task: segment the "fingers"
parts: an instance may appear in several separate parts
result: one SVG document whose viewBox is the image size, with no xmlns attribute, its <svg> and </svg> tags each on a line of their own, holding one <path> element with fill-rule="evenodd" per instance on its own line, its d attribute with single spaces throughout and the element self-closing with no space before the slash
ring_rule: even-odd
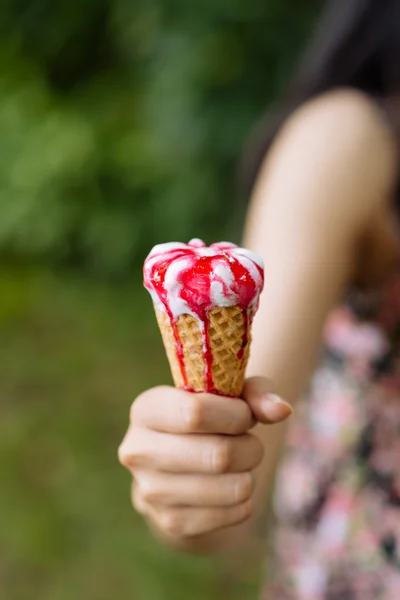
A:
<svg viewBox="0 0 400 600">
<path fill-rule="evenodd" d="M 161 533 L 163 537 L 182 538 L 196 536 L 237 525 L 249 519 L 253 514 L 253 503 L 251 499 L 237 505 L 226 507 L 184 507 L 176 508 L 167 506 L 155 507 L 151 504 L 147 503 L 142 499 L 136 486 L 133 486 L 132 497 L 136 510 L 146 517 L 157 531 Z"/>
<path fill-rule="evenodd" d="M 257 421 L 264 423 L 277 423 L 286 419 L 293 412 L 289 405 L 272 393 L 272 387 L 266 379 L 258 377 L 247 380 L 242 400 L 204 394 L 192 394 L 167 387 L 161 387 L 150 390 L 141 395 L 132 406 L 130 427 L 119 449 L 119 461 L 132 472 L 135 480 L 132 487 L 132 501 L 137 511 L 143 515 L 161 538 L 175 546 L 175 542 L 240 524 L 252 517 L 254 489 L 254 471 L 263 459 L 264 449 L 260 440 L 248 431 Z"/>
<path fill-rule="evenodd" d="M 235 436 L 207 435 L 203 434 L 183 435 L 171 435 L 144 429 L 138 429 L 131 427 L 119 449 L 119 459 L 122 464 L 132 471 L 143 469 L 177 473 L 195 474 L 199 473 L 210 474 L 238 473 L 255 469 L 262 461 L 264 449 L 259 439 L 250 434 Z"/>
<path fill-rule="evenodd" d="M 165 386 L 152 389 L 138 397 L 132 407 L 131 417 L 133 422 L 140 424 L 147 428 L 161 432 L 178 434 L 193 433 L 215 433 L 231 435 L 243 434 L 251 428 L 254 423 L 252 414 L 247 403 L 240 399 L 229 398 L 208 394 L 196 394 L 186 392 Z"/>
<path fill-rule="evenodd" d="M 217 475 L 182 475 L 149 471 L 136 471 L 135 476 L 135 492 L 134 503 L 141 512 L 145 503 L 158 506 L 177 507 L 227 507 L 243 503 L 251 499 L 255 485 L 255 478 L 251 472 Z"/>
<path fill-rule="evenodd" d="M 279 423 L 285 420 L 291 415 L 293 411 L 291 406 L 281 398 L 272 392 L 272 387 L 270 382 L 266 379 L 262 377 L 254 377 L 247 380 L 244 387 L 243 398 L 248 404 L 257 421 L 266 424 L 274 424 Z"/>
<path fill-rule="evenodd" d="M 253 513 L 253 506 L 251 500 L 240 505 L 226 508 L 194 508 L 168 509 L 162 512 L 157 512 L 150 509 L 148 515 L 153 522 L 155 526 L 168 536 L 179 537 L 189 537 L 199 535 L 218 530 L 239 524 L 249 519 Z"/>
</svg>

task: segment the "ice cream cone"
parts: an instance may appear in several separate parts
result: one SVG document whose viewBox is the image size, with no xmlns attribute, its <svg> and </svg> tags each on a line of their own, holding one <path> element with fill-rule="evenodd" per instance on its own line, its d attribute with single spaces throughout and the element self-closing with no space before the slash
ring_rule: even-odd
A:
<svg viewBox="0 0 400 600">
<path fill-rule="evenodd" d="M 208 315 L 208 319 L 205 324 L 211 352 L 211 360 L 207 361 L 204 351 L 203 334 L 198 319 L 188 314 L 183 314 L 177 319 L 176 328 L 182 345 L 183 361 L 179 358 L 174 330 L 166 313 L 155 308 L 156 315 L 175 385 L 180 388 L 187 388 L 196 392 L 212 392 L 228 396 L 240 396 L 243 389 L 246 368 L 248 360 L 251 338 L 250 330 L 247 326 L 251 316 L 237 306 L 232 307 L 218 307 L 211 310 Z M 211 365 L 211 378 L 207 372 Z M 210 390 L 210 379 L 213 383 Z"/>
<path fill-rule="evenodd" d="M 251 324 L 257 308 L 264 281 L 262 259 L 254 253 L 227 242 L 216 243 L 207 248 L 201 240 L 192 240 L 189 244 L 169 243 L 155 246 L 146 259 L 144 267 L 144 285 L 151 294 L 175 385 L 188 391 L 214 393 L 229 396 L 238 396 L 242 393 L 251 340 Z"/>
</svg>

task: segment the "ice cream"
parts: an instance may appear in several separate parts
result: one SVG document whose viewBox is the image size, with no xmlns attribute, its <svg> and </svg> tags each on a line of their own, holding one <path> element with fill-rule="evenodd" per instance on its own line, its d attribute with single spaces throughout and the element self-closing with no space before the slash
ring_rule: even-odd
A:
<svg viewBox="0 0 400 600">
<path fill-rule="evenodd" d="M 251 324 L 259 302 L 259 297 L 264 285 L 263 263 L 261 257 L 250 251 L 228 242 L 215 243 L 208 247 L 201 240 L 195 239 L 187 244 L 175 242 L 156 245 L 146 259 L 144 265 L 144 285 L 151 294 L 176 385 L 190 391 L 205 391 L 229 395 L 238 395 L 241 391 L 249 350 Z"/>
</svg>

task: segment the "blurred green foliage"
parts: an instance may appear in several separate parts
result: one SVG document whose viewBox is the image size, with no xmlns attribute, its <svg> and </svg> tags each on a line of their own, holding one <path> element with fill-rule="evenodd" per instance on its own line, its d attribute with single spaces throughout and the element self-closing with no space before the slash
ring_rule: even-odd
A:
<svg viewBox="0 0 400 600">
<path fill-rule="evenodd" d="M 253 598 L 259 572 L 257 563 L 244 579 L 237 572 L 229 586 L 218 562 L 177 556 L 153 540 L 129 503 L 129 476 L 117 465 L 116 450 L 125 432 L 131 400 L 145 388 L 171 380 L 149 298 L 135 282 L 144 256 L 155 242 L 194 237 L 233 239 L 238 236 L 235 179 L 235 166 L 244 140 L 273 97 L 282 89 L 321 0 L 56 0 L 1 0 L 0 7 L 0 254 L 2 259 L 0 283 L 0 598 L 10 600 L 103 600 L 132 598 L 139 600 Z M 130 279 L 115 287 L 66 270 L 56 277 L 48 267 L 75 265 L 95 274 Z"/>
<path fill-rule="evenodd" d="M 202 236 L 210 238 L 235 237 L 235 166 L 244 139 L 273 96 L 281 89 L 318 6 L 318 0 L 205 0 L 193 2 L 174 0 L 3 0 L 0 4 L 0 250 L 5 254 L 53 264 L 77 264 L 101 274 L 126 276 L 155 242 Z"/>
</svg>

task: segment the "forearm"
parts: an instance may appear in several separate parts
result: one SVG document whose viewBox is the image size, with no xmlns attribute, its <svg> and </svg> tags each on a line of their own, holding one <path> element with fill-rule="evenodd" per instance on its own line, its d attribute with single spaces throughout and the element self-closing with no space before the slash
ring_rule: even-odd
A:
<svg viewBox="0 0 400 600">
<path fill-rule="evenodd" d="M 296 401 L 308 384 L 320 352 L 323 327 L 328 314 L 341 297 L 353 274 L 356 254 L 356 231 L 345 227 L 340 231 L 341 218 L 339 212 L 331 211 L 313 218 L 312 210 L 307 208 L 307 200 L 301 205 L 292 191 L 292 203 L 288 194 L 274 194 L 264 173 L 256 190 L 250 210 L 243 244 L 262 255 L 265 265 L 265 288 L 253 326 L 253 339 L 248 372 L 249 376 L 262 375 L 271 381 L 272 390 L 293 406 L 296 413 Z M 284 442 L 288 423 L 271 426 L 257 425 L 255 432 L 265 446 L 265 457 L 257 472 L 256 513 L 260 513 L 271 495 L 276 469 Z"/>
</svg>

